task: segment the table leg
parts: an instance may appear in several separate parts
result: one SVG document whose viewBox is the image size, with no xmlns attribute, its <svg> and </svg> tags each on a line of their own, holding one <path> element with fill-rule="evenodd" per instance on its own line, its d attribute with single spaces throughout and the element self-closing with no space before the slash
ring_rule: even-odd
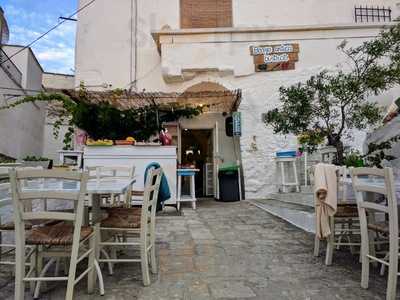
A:
<svg viewBox="0 0 400 300">
<path fill-rule="evenodd" d="M 196 210 L 196 204 L 195 187 L 195 177 L 194 175 L 189 177 L 192 177 L 190 178 L 191 182 L 190 185 L 190 189 L 192 201 L 192 209 Z"/>
<path fill-rule="evenodd" d="M 177 195 L 176 199 L 177 203 L 177 209 L 179 212 L 180 208 L 181 194 L 181 190 L 182 182 L 181 184 L 182 177 L 178 175 L 177 186 Z"/>
<path fill-rule="evenodd" d="M 305 187 L 309 186 L 308 185 L 307 171 L 308 161 L 308 154 L 306 150 L 304 153 L 304 169 Z"/>
<path fill-rule="evenodd" d="M 300 192 L 300 185 L 297 172 L 297 168 L 296 161 L 293 161 L 294 178 L 295 179 L 296 189 L 297 192 Z"/>
<path fill-rule="evenodd" d="M 100 195 L 94 194 L 90 197 L 92 197 L 92 223 L 94 230 L 94 239 L 95 259 L 96 263 L 97 263 L 100 257 L 100 244 L 101 236 L 100 227 L 101 215 L 101 211 L 100 207 L 101 199 Z M 91 272 L 91 275 L 95 277 L 91 280 L 95 281 L 97 273 L 95 272 Z"/>
<path fill-rule="evenodd" d="M 285 179 L 284 164 L 283 162 L 278 163 L 280 164 L 281 172 L 282 189 L 282 192 L 285 192 Z"/>
</svg>

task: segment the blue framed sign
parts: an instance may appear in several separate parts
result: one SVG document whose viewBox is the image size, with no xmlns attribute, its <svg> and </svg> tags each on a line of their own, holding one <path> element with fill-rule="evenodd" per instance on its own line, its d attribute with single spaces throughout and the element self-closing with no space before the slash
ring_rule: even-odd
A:
<svg viewBox="0 0 400 300">
<path fill-rule="evenodd" d="M 242 134 L 242 127 L 241 112 L 235 112 L 232 114 L 233 122 L 233 136 L 241 136 Z"/>
</svg>

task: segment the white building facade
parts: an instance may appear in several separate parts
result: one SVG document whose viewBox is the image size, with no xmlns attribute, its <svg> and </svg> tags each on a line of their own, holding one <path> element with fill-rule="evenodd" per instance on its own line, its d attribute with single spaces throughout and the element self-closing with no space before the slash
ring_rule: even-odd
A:
<svg viewBox="0 0 400 300">
<path fill-rule="evenodd" d="M 8 29 L 6 20 L 0 7 L 1 46 L 0 51 L 0 60 L 2 63 L 0 67 L 0 106 L 10 104 L 21 99 L 25 96 L 35 94 L 43 90 L 42 85 L 42 78 L 43 70 L 30 48 L 24 48 L 20 46 L 5 45 L 8 41 Z M 6 110 L 0 111 L 0 153 L 13 158 L 21 159 L 29 155 L 41 156 L 43 151 L 45 109 L 44 104 L 38 103 L 36 104 L 28 103 L 10 110 Z M 18 51 L 18 55 L 12 56 Z"/>
<path fill-rule="evenodd" d="M 243 170 L 246 198 L 263 198 L 276 189 L 276 173 L 274 159 L 276 150 L 296 147 L 296 138 L 276 135 L 262 122 L 262 114 L 279 104 L 279 87 L 307 80 L 311 76 L 325 69 L 335 70 L 339 67 L 346 67 L 345 57 L 336 48 L 344 39 L 351 45 L 357 45 L 376 36 L 400 15 L 400 3 L 392 0 L 366 0 L 362 2 L 349 0 L 285 0 L 272 2 L 260 0 L 122 0 L 116 1 L 98 0 L 79 13 L 76 44 L 76 69 L 75 87 L 82 81 L 91 89 L 102 90 L 109 88 L 133 89 L 139 91 L 183 92 L 210 82 L 229 90 L 241 89 L 243 98 L 239 110 L 242 114 L 242 135 L 239 140 L 225 137 L 225 121 L 221 114 L 205 114 L 196 120 L 184 121 L 183 127 L 201 129 L 203 124 L 219 123 L 219 145 L 222 162 L 241 160 Z M 250 51 L 251 47 L 266 45 L 293 45 L 297 48 L 295 64 L 291 64 L 279 71 L 269 72 L 260 71 Z M 378 99 L 385 106 L 399 94 L 398 90 L 392 90 Z M 359 147 L 363 139 L 363 134 L 357 134 L 351 143 Z M 87 4 L 90 0 L 80 0 L 80 8 Z"/>
</svg>

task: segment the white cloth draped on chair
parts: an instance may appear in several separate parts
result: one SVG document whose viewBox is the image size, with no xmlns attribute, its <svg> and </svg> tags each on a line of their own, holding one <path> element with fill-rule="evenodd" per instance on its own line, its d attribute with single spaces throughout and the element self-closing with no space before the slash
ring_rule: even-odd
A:
<svg viewBox="0 0 400 300">
<path fill-rule="evenodd" d="M 337 210 L 337 167 L 333 165 L 327 164 L 318 164 L 315 166 L 314 177 L 315 209 L 316 211 L 316 234 L 319 239 L 328 237 L 331 233 L 331 230 L 329 221 L 329 217 L 334 216 Z"/>
</svg>

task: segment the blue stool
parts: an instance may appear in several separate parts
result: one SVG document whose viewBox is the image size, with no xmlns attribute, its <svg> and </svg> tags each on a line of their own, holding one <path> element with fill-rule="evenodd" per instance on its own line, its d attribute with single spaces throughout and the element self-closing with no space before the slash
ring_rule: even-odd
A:
<svg viewBox="0 0 400 300">
<path fill-rule="evenodd" d="M 190 202 L 192 203 L 192 207 L 195 211 L 196 207 L 196 202 L 197 200 L 195 194 L 195 173 L 200 171 L 197 169 L 178 169 L 177 172 L 177 200 L 176 198 L 177 205 L 177 209 L 179 212 L 181 202 Z M 190 195 L 182 195 L 182 177 L 190 177 Z"/>
</svg>

